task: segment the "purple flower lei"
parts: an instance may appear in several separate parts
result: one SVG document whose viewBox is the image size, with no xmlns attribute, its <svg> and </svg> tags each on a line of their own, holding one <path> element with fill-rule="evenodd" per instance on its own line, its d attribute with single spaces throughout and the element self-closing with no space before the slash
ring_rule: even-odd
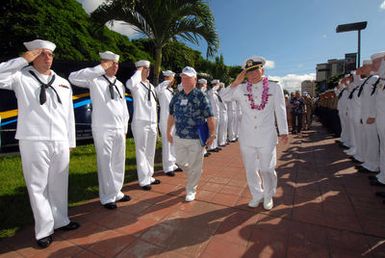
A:
<svg viewBox="0 0 385 258">
<path fill-rule="evenodd" d="M 263 83 L 262 100 L 260 104 L 258 105 L 255 104 L 254 99 L 252 93 L 252 83 L 248 81 L 247 83 L 248 101 L 249 99 L 251 109 L 263 110 L 268 102 L 269 94 L 268 95 L 269 87 L 269 82 L 267 77 L 264 77 L 263 79 Z"/>
</svg>

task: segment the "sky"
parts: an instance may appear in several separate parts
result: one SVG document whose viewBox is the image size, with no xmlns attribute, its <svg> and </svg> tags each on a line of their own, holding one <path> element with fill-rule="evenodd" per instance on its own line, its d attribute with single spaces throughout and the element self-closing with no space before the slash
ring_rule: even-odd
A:
<svg viewBox="0 0 385 258">
<path fill-rule="evenodd" d="M 242 65 L 245 59 L 253 55 L 264 56 L 268 61 L 265 73 L 274 80 L 279 80 L 283 87 L 290 91 L 297 90 L 303 80 L 315 79 L 316 64 L 325 62 L 329 59 L 342 59 L 346 53 L 357 52 L 357 32 L 336 33 L 336 27 L 340 24 L 367 21 L 369 26 L 361 32 L 361 61 L 370 58 L 371 54 L 381 51 L 385 51 L 385 0 L 273 0 L 269 1 L 255 0 L 207 0 L 213 13 L 220 41 L 220 47 L 218 53 L 224 55 L 225 65 Z M 133 30 L 128 26 L 115 22 L 112 29 L 133 38 Z M 88 13 L 92 11 L 104 0 L 79 0 Z M 202 41 L 199 46 L 186 43 L 189 47 L 199 50 L 205 55 L 207 45 Z"/>
</svg>

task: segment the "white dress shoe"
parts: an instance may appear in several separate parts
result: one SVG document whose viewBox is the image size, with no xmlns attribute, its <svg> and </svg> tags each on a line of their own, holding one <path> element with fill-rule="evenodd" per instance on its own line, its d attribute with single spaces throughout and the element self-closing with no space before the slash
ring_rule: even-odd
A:
<svg viewBox="0 0 385 258">
<path fill-rule="evenodd" d="M 261 201 L 261 199 L 255 199 L 253 198 L 248 204 L 249 207 L 254 208 L 258 207 Z"/>
<path fill-rule="evenodd" d="M 196 199 L 195 198 L 196 193 L 194 192 L 190 192 L 188 193 L 187 194 L 185 198 L 185 201 L 190 202 Z"/>
<path fill-rule="evenodd" d="M 267 210 L 271 210 L 273 207 L 273 199 L 271 198 L 265 198 L 263 204 L 264 209 Z"/>
</svg>

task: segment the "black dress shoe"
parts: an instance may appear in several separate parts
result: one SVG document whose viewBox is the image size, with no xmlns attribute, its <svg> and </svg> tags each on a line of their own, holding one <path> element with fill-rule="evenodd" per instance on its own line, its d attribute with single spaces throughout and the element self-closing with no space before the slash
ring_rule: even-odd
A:
<svg viewBox="0 0 385 258">
<path fill-rule="evenodd" d="M 179 166 L 178 168 L 173 171 L 175 172 L 179 172 L 183 171 Z"/>
<path fill-rule="evenodd" d="M 117 206 L 115 202 L 110 202 L 112 203 L 107 203 L 103 205 L 106 209 L 108 209 L 112 210 L 117 208 Z"/>
<path fill-rule="evenodd" d="M 152 182 L 151 185 L 156 185 L 161 183 L 162 182 L 158 179 L 154 179 L 156 180 Z"/>
<path fill-rule="evenodd" d="M 58 228 L 58 230 L 62 230 L 67 231 L 78 229 L 80 226 L 80 224 L 76 222 L 71 221 L 68 225 Z"/>
<path fill-rule="evenodd" d="M 175 176 L 175 172 L 173 171 L 168 172 L 164 173 L 168 176 L 173 177 Z"/>
<path fill-rule="evenodd" d="M 359 173 L 370 174 L 375 174 L 376 172 L 375 171 L 371 171 L 363 167 L 360 167 L 358 170 Z"/>
<path fill-rule="evenodd" d="M 118 202 L 126 202 L 131 200 L 131 197 L 129 195 L 125 195 L 120 199 L 119 198 Z"/>
<path fill-rule="evenodd" d="M 37 240 L 37 245 L 42 248 L 46 248 L 51 244 L 53 240 L 52 235 L 45 237 L 41 239 Z"/>
<path fill-rule="evenodd" d="M 217 151 L 221 151 L 223 149 L 219 147 L 216 148 Z"/>
<path fill-rule="evenodd" d="M 375 194 L 377 194 L 375 195 L 380 197 L 385 198 L 385 192 L 376 192 Z"/>
<path fill-rule="evenodd" d="M 372 180 L 377 181 L 377 177 L 373 175 L 369 175 L 371 176 L 368 176 L 368 179 L 374 181 Z"/>
<path fill-rule="evenodd" d="M 208 152 L 204 154 L 204 157 L 208 157 L 212 154 Z"/>
<path fill-rule="evenodd" d="M 151 185 L 144 185 L 146 186 L 142 186 L 142 189 L 146 191 L 148 191 L 152 189 Z"/>
<path fill-rule="evenodd" d="M 385 187 L 385 184 L 381 183 L 377 180 L 372 180 L 371 182 L 370 180 L 370 185 L 374 186 Z"/>
<path fill-rule="evenodd" d="M 358 160 L 353 157 L 350 157 L 352 161 L 352 162 L 361 164 L 364 163 Z"/>
</svg>

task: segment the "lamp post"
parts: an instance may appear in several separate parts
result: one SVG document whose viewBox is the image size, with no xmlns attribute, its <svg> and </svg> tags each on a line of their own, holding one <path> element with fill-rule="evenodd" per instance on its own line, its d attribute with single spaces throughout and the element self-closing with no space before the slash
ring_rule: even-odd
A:
<svg viewBox="0 0 385 258">
<path fill-rule="evenodd" d="M 337 26 L 336 31 L 338 33 L 343 32 L 354 31 L 358 31 L 358 42 L 357 61 L 357 67 L 361 66 L 360 65 L 360 61 L 361 43 L 361 30 L 363 30 L 365 29 L 367 25 L 367 21 L 363 21 L 365 22 L 352 23 L 346 24 L 342 24 Z"/>
</svg>

